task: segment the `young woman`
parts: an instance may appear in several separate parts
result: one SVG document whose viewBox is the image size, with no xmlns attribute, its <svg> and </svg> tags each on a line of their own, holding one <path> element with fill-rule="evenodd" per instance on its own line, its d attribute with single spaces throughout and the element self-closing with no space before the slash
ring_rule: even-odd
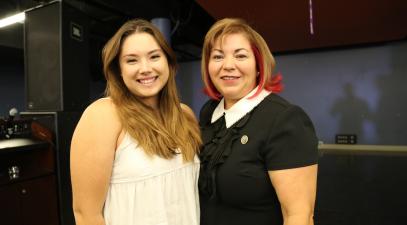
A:
<svg viewBox="0 0 407 225">
<path fill-rule="evenodd" d="M 199 225 L 199 205 L 197 184 L 198 180 L 199 164 L 196 154 L 201 142 L 198 126 L 191 109 L 179 102 L 175 83 L 176 59 L 175 55 L 164 39 L 163 35 L 150 23 L 144 20 L 131 20 L 124 24 L 107 43 L 103 50 L 104 73 L 107 81 L 106 97 L 93 102 L 84 112 L 75 130 L 71 145 L 71 171 L 73 195 L 73 208 L 77 225 L 155 225 L 159 224 L 174 225 Z"/>
<path fill-rule="evenodd" d="M 216 22 L 207 33 L 204 41 L 201 70 L 207 93 L 212 99 L 203 106 L 200 116 L 201 131 L 204 144 L 200 152 L 201 168 L 199 183 L 201 207 L 201 225 L 245 225 L 249 224 L 264 225 L 313 225 L 313 212 L 316 193 L 317 165 L 317 140 L 312 122 L 302 109 L 288 102 L 276 94 L 281 90 L 281 75 L 271 76 L 275 64 L 274 59 L 264 39 L 243 20 L 227 18 Z"/>
</svg>

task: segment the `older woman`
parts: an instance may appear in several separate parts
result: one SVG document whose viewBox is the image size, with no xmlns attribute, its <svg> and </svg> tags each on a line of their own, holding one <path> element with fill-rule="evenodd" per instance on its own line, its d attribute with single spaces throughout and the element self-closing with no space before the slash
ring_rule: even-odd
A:
<svg viewBox="0 0 407 225">
<path fill-rule="evenodd" d="M 301 108 L 290 103 L 276 94 L 281 90 L 280 75 L 272 76 L 272 71 L 275 65 L 274 59 L 264 39 L 243 20 L 227 18 L 216 22 L 207 33 L 204 43 L 202 57 L 202 74 L 207 94 L 212 98 L 203 107 L 200 114 L 200 123 L 204 145 L 200 152 L 201 170 L 199 181 L 201 208 L 201 225 L 245 225 L 249 224 L 264 225 L 306 225 L 313 224 L 313 214 L 316 192 L 317 166 L 317 140 L 312 122 Z"/>
</svg>

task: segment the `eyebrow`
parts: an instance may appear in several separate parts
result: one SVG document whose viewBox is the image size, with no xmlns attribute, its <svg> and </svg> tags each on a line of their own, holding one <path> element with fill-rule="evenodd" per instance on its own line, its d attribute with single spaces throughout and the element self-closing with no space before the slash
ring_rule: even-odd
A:
<svg viewBox="0 0 407 225">
<path fill-rule="evenodd" d="M 155 49 L 153 50 L 148 52 L 148 54 L 152 54 L 158 52 L 164 52 L 160 49 Z"/>
<path fill-rule="evenodd" d="M 153 53 L 160 52 L 164 52 L 160 49 L 154 49 L 150 51 L 146 54 L 148 55 L 155 54 Z M 122 58 L 127 57 L 139 56 L 137 54 L 129 53 L 131 54 L 122 55 Z"/>
<path fill-rule="evenodd" d="M 240 48 L 238 49 L 237 49 L 234 51 L 235 53 L 243 50 L 247 52 L 249 51 L 245 48 Z"/>
<path fill-rule="evenodd" d="M 246 48 L 239 48 L 235 50 L 234 49 L 234 53 L 236 53 L 243 50 L 249 52 Z M 223 50 L 219 49 L 216 49 L 216 48 L 211 51 L 213 52 L 214 51 L 218 51 L 222 53 L 223 53 Z"/>
</svg>

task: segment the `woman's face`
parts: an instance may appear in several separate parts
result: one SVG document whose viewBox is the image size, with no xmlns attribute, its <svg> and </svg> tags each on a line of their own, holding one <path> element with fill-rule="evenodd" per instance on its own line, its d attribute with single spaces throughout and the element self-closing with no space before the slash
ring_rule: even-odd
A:
<svg viewBox="0 0 407 225">
<path fill-rule="evenodd" d="M 225 109 L 230 108 L 232 105 L 245 96 L 257 86 L 256 81 L 256 76 L 257 74 L 255 57 L 250 44 L 246 36 L 240 33 L 230 34 L 223 37 L 223 41 L 222 46 L 220 39 L 216 40 L 210 55 L 208 67 L 209 76 L 216 89 L 222 94 L 225 99 Z"/>
<path fill-rule="evenodd" d="M 130 91 L 148 105 L 154 107 L 154 108 L 158 106 L 159 93 L 167 83 L 169 76 L 169 66 L 165 54 L 152 35 L 145 33 L 135 33 L 128 36 L 123 42 L 119 61 L 122 77 L 125 84 Z"/>
</svg>

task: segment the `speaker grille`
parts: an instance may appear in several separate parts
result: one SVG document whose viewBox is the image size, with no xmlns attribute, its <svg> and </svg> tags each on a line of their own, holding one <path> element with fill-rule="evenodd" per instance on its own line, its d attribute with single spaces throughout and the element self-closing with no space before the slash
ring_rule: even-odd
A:
<svg viewBox="0 0 407 225">
<path fill-rule="evenodd" d="M 25 49 L 26 81 L 26 103 L 27 111 L 73 111 L 82 110 L 89 99 L 89 51 L 87 35 L 87 19 L 81 12 L 65 3 L 60 2 L 56 2 L 27 12 L 25 17 L 27 17 L 24 30 Z M 82 35 L 80 41 L 77 37 L 73 37 L 70 32 L 72 22 L 81 28 Z"/>
</svg>

